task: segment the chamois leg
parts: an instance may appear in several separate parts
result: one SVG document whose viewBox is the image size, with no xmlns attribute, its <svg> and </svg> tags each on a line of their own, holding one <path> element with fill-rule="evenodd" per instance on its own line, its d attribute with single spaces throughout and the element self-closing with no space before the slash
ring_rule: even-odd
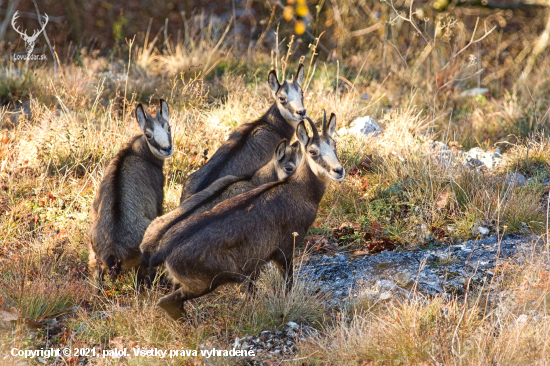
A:
<svg viewBox="0 0 550 366">
<path fill-rule="evenodd" d="M 184 293 L 181 288 L 170 294 L 160 298 L 157 305 L 166 311 L 173 319 L 177 321 L 181 319 L 185 314 L 184 306 L 184 302 L 204 295 L 212 291 L 214 289 L 208 289 L 202 293 L 196 294 Z"/>
<path fill-rule="evenodd" d="M 255 268 L 257 269 L 253 272 L 251 274 L 248 278 L 248 282 L 247 291 L 248 295 L 252 296 L 253 297 L 255 296 L 258 290 L 258 286 L 256 285 L 256 281 L 259 276 L 260 270 L 260 268 Z"/>
<path fill-rule="evenodd" d="M 103 290 L 104 284 L 104 278 L 105 272 L 103 268 L 100 264 L 97 264 L 93 270 L 93 280 L 95 287 L 96 285 L 96 290 L 97 294 L 101 294 Z"/>
<path fill-rule="evenodd" d="M 138 287 L 138 288 L 142 289 L 146 287 L 151 287 L 152 281 L 148 276 L 148 272 L 146 268 L 140 265 L 137 269 L 136 275 L 136 279 Z"/>
<path fill-rule="evenodd" d="M 111 255 L 106 259 L 106 263 L 108 270 L 108 272 L 112 282 L 114 283 L 121 271 L 122 265 L 122 263 L 120 259 L 112 255 Z"/>
<path fill-rule="evenodd" d="M 89 252 L 88 265 L 89 271 L 92 278 L 93 284 L 96 288 L 96 291 L 99 295 L 101 292 L 103 287 L 103 283 L 104 271 L 101 262 L 98 262 L 95 252 L 91 248 Z"/>
<path fill-rule="evenodd" d="M 184 306 L 184 301 L 186 300 L 186 296 L 179 290 L 177 290 L 168 295 L 164 296 L 158 300 L 157 305 L 166 311 L 174 320 L 178 320 L 183 317 L 185 313 Z"/>
</svg>

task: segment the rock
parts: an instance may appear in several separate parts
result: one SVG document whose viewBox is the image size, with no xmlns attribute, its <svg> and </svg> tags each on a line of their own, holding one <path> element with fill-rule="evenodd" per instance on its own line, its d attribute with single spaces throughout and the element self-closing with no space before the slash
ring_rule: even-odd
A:
<svg viewBox="0 0 550 366">
<path fill-rule="evenodd" d="M 412 281 L 412 277 L 413 273 L 410 271 L 404 271 L 396 274 L 394 277 L 396 284 L 403 288 L 407 288 Z"/>
<path fill-rule="evenodd" d="M 456 232 L 457 231 L 456 226 L 457 225 L 451 224 L 448 225 L 444 227 L 446 228 L 444 228 L 447 232 L 452 233 Z"/>
<path fill-rule="evenodd" d="M 431 235 L 432 233 L 429 227 L 425 224 L 420 224 L 418 228 L 419 228 L 419 232 L 423 239 L 424 239 Z"/>
<path fill-rule="evenodd" d="M 439 141 L 429 140 L 428 142 L 428 146 L 431 151 L 438 152 L 450 151 L 451 149 L 444 143 Z"/>
<path fill-rule="evenodd" d="M 350 254 L 320 255 L 312 255 L 308 263 L 303 265 L 296 274 L 308 283 L 310 289 L 327 295 L 328 305 L 337 305 L 355 298 L 365 298 L 369 301 L 375 302 L 391 294 L 391 299 L 401 299 L 410 296 L 411 281 L 415 281 L 419 293 L 428 295 L 463 294 L 468 283 L 469 273 L 476 273 L 469 282 L 469 286 L 475 286 L 492 277 L 497 258 L 509 258 L 516 255 L 519 261 L 524 253 L 530 253 L 538 237 L 530 235 L 507 235 L 500 238 L 493 236 L 479 239 L 476 234 L 476 239 L 460 243 L 427 250 L 409 251 L 385 251 L 378 254 L 358 257 Z M 489 226 L 484 222 L 479 221 L 478 225 L 485 236 L 489 233 Z"/>
<path fill-rule="evenodd" d="M 505 179 L 505 183 L 514 187 L 521 187 L 525 185 L 526 185 L 527 180 L 526 179 L 522 174 L 515 172 L 516 173 L 511 173 L 507 175 Z"/>
<path fill-rule="evenodd" d="M 491 152 L 487 152 L 479 147 L 471 148 L 468 152 L 463 153 L 463 157 L 466 165 L 472 168 L 484 167 L 488 168 L 492 168 L 500 164 L 501 160 L 500 150 L 498 148 Z"/>
<path fill-rule="evenodd" d="M 474 88 L 466 90 L 465 90 L 458 95 L 461 97 L 475 97 L 479 95 L 483 95 L 489 92 L 489 89 L 485 88 Z"/>
<path fill-rule="evenodd" d="M 350 134 L 358 136 L 367 137 L 375 137 L 382 133 L 382 129 L 373 118 L 369 116 L 365 116 L 356 119 L 351 123 L 349 128 L 343 127 L 337 131 L 339 135 L 346 135 Z"/>
<path fill-rule="evenodd" d="M 475 237 L 479 236 L 483 237 L 489 235 L 490 231 L 488 227 L 482 226 L 484 224 L 482 221 L 478 220 L 474 225 L 471 230 L 472 236 Z"/>
<path fill-rule="evenodd" d="M 295 331 L 299 330 L 299 325 L 297 323 L 290 321 L 286 324 L 286 327 L 290 329 Z"/>
<path fill-rule="evenodd" d="M 379 299 L 382 301 L 391 299 L 393 296 L 391 292 L 390 291 L 386 291 L 386 292 L 381 293 Z"/>
<path fill-rule="evenodd" d="M 532 231 L 529 227 L 525 222 L 521 222 L 519 230 L 520 233 L 526 235 L 530 234 Z"/>
<path fill-rule="evenodd" d="M 527 322 L 528 318 L 529 317 L 525 314 L 521 314 L 517 319 L 516 322 L 519 323 L 523 323 Z"/>
</svg>

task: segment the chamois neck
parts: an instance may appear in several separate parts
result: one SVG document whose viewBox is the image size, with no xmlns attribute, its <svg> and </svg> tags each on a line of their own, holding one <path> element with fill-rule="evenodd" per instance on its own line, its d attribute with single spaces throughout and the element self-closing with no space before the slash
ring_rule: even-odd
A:
<svg viewBox="0 0 550 366">
<path fill-rule="evenodd" d="M 150 162 L 162 168 L 164 163 L 164 159 L 160 159 L 155 156 L 151 151 L 144 134 L 142 134 L 134 137 L 131 143 L 131 147 L 133 152 L 138 156 L 139 156 L 145 160 Z"/>
<path fill-rule="evenodd" d="M 298 122 L 289 121 L 283 117 L 275 101 L 266 113 L 265 112 L 264 118 L 268 123 L 275 127 L 279 129 L 288 130 L 285 132 L 290 132 L 290 136 L 294 133 L 296 126 Z"/>
<path fill-rule="evenodd" d="M 303 186 L 303 192 L 311 196 L 318 203 L 320 202 L 329 184 L 329 181 L 324 181 L 315 175 L 311 169 L 307 160 L 307 156 L 304 156 L 294 174 L 290 176 L 289 180 Z"/>
</svg>

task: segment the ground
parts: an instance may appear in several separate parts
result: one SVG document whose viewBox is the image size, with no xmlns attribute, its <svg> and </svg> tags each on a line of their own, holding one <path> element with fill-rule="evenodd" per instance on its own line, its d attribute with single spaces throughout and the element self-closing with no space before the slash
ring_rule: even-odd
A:
<svg viewBox="0 0 550 366">
<path fill-rule="evenodd" d="M 411 15 L 408 7 L 395 9 L 384 2 L 380 7 L 384 25 L 366 38 L 359 38 L 348 31 L 359 26 L 356 15 L 343 5 L 333 21 L 348 24 L 326 40 L 340 45 L 332 55 L 321 52 L 314 39 L 282 37 L 271 29 L 263 39 L 271 40 L 272 50 L 252 44 L 237 50 L 218 19 L 211 20 L 208 32 L 191 34 L 184 42 L 169 44 L 166 51 L 139 38 L 109 56 L 80 49 L 77 58 L 56 65 L 3 61 L 0 76 L 0 264 L 0 356 L 2 364 L 281 364 L 481 364 L 548 364 L 550 272 L 547 247 L 550 174 L 550 141 L 546 135 L 550 71 L 548 50 L 534 51 L 547 16 L 482 10 L 484 28 L 467 16 L 454 18 L 450 12 L 431 15 L 420 23 L 418 13 Z M 236 126 L 259 117 L 272 103 L 266 78 L 271 67 L 290 78 L 302 56 L 306 68 L 305 103 L 309 116 L 319 123 L 323 110 L 336 113 L 339 133 L 336 139 L 339 158 L 348 173 L 342 184 L 331 184 L 322 201 L 315 221 L 306 238 L 298 238 L 295 256 L 298 275 L 292 291 L 285 293 L 281 276 L 269 267 L 260 279 L 257 297 L 247 296 L 245 289 L 230 285 L 186 305 L 187 319 L 181 324 L 173 321 L 153 305 L 166 291 L 160 286 L 139 290 L 133 273 L 125 272 L 97 294 L 87 270 L 89 210 L 106 165 L 123 143 L 139 131 L 133 112 L 137 102 L 145 103 L 153 114 L 159 98 L 168 100 L 175 152 L 165 165 L 165 212 L 177 206 L 184 179 L 203 164 Z M 93 349 L 97 353 L 127 349 L 129 354 L 120 358 L 73 355 L 27 360 L 9 355 L 13 347 L 24 350 L 47 348 Z M 175 359 L 132 355 L 134 349 L 173 350 L 228 350 L 233 347 L 256 351 L 254 356 L 208 358 L 186 354 Z M 351 133 L 355 119 L 368 116 L 377 122 L 382 131 L 368 135 Z"/>
</svg>

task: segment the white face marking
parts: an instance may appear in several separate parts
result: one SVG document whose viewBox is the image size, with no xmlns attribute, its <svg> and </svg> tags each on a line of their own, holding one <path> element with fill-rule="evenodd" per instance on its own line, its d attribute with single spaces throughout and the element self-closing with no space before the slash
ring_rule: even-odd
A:
<svg viewBox="0 0 550 366">
<path fill-rule="evenodd" d="M 173 153 L 173 148 L 169 137 L 169 133 L 161 126 L 159 122 L 155 122 L 154 125 L 154 130 L 147 129 L 147 133 L 153 136 L 153 139 L 158 145 L 161 149 L 165 148 L 172 147 L 169 153 L 165 153 L 160 151 L 149 143 L 148 140 L 148 145 L 151 151 L 157 158 L 161 159 L 165 159 L 171 157 Z"/>
<path fill-rule="evenodd" d="M 313 145 L 308 147 L 308 151 L 305 151 L 306 155 L 309 160 L 310 167 L 314 174 L 323 180 L 333 180 L 338 182 L 343 180 L 345 176 L 345 172 L 336 155 L 334 150 L 327 141 L 322 141 L 320 145 Z M 330 170 L 328 170 L 323 166 L 317 163 L 313 158 L 309 152 L 311 148 L 315 149 L 318 153 L 318 154 L 328 166 Z M 337 173 L 333 170 L 339 170 L 342 169 L 342 174 Z"/>
<path fill-rule="evenodd" d="M 291 80 L 287 80 L 286 85 L 280 87 L 286 89 L 279 95 L 275 95 L 277 105 L 280 113 L 295 129 L 299 121 L 303 119 L 297 112 L 305 109 L 302 102 L 302 91 L 299 85 Z M 286 100 L 285 106 L 282 104 L 279 97 L 283 96 Z M 293 113 L 289 111 L 292 109 Z"/>
<path fill-rule="evenodd" d="M 162 127 L 158 124 L 155 124 L 153 135 L 154 139 L 158 145 L 162 148 L 166 148 L 171 146 L 171 145 L 167 131 Z"/>
</svg>

